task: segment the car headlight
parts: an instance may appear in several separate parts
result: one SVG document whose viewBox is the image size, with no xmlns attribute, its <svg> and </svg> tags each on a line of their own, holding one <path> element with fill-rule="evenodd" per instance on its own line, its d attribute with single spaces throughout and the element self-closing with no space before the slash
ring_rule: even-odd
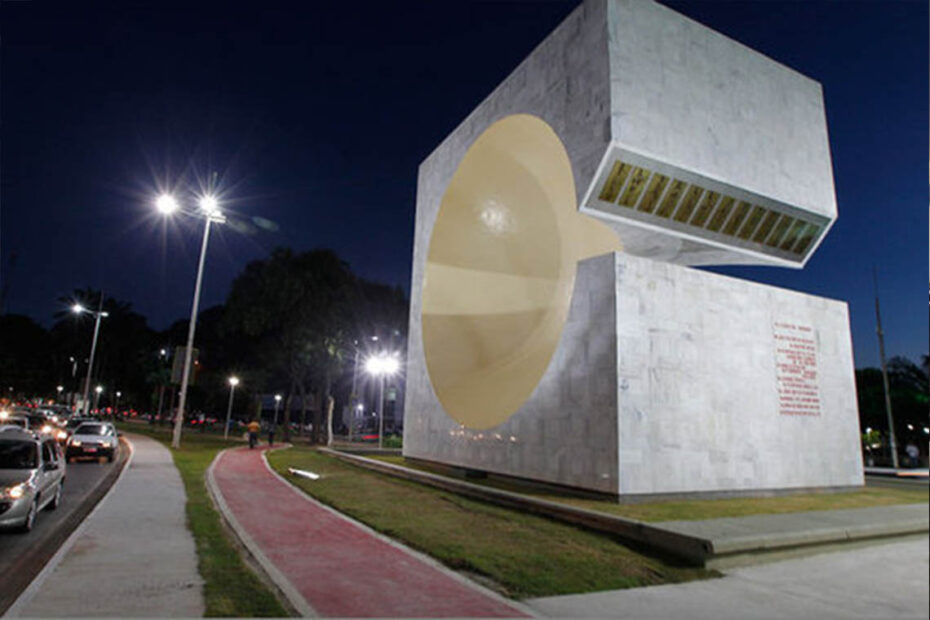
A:
<svg viewBox="0 0 930 620">
<path fill-rule="evenodd" d="M 26 483 L 22 483 L 3 489 L 2 495 L 10 499 L 16 500 L 22 498 L 25 494 L 27 487 Z"/>
<path fill-rule="evenodd" d="M 59 430 L 57 434 L 57 439 L 62 440 L 66 439 L 68 435 L 65 431 L 61 430 Z"/>
<path fill-rule="evenodd" d="M 72 439 L 70 442 L 70 445 L 75 446 L 81 446 L 82 444 L 83 443 L 79 440 Z"/>
<path fill-rule="evenodd" d="M 48 434 L 52 432 L 52 428 L 51 426 L 46 424 L 47 425 L 42 426 L 41 429 L 41 433 L 46 434 Z"/>
</svg>

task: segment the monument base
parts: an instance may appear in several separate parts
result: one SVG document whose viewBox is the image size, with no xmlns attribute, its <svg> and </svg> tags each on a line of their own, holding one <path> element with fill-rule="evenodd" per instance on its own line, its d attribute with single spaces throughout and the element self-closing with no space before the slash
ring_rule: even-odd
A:
<svg viewBox="0 0 930 620">
<path fill-rule="evenodd" d="M 686 494 L 737 494 L 862 486 L 863 474 L 848 311 L 845 303 L 620 253 L 611 253 L 579 262 L 568 319 L 547 371 L 528 400 L 506 422 L 487 430 L 470 430 L 447 416 L 430 385 L 419 338 L 410 341 L 404 456 L 634 498 Z"/>
</svg>

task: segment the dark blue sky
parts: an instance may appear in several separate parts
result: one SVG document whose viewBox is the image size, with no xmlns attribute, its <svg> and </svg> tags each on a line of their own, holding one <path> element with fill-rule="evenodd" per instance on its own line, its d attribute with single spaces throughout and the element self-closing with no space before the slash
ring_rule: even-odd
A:
<svg viewBox="0 0 930 620">
<path fill-rule="evenodd" d="M 578 2 L 204 3 L 144 2 L 0 3 L 0 120 L 3 126 L 0 165 L 0 251 L 7 312 L 27 314 L 46 325 L 59 308 L 56 299 L 76 287 L 92 286 L 130 303 L 158 329 L 188 315 L 200 238 L 199 223 L 181 221 L 166 227 L 150 206 L 155 192 L 166 186 L 189 187 L 215 170 L 238 225 L 215 228 L 207 264 L 203 308 L 224 301 L 232 279 L 248 261 L 265 256 L 274 246 L 332 247 L 362 275 L 409 288 L 417 165 L 574 7 Z M 917 359 L 928 351 L 927 263 L 928 199 L 928 15 L 926 2 L 667 2 L 663 3 L 823 83 L 825 94 L 840 219 L 804 271 L 754 267 L 719 271 L 849 302 L 857 366 L 877 365 L 871 269 L 878 267 L 888 352 Z"/>
</svg>

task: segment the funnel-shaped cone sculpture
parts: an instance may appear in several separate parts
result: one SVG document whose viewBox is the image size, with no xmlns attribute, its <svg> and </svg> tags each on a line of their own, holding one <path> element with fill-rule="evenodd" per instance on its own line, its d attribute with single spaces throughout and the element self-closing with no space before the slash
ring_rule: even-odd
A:
<svg viewBox="0 0 930 620">
<path fill-rule="evenodd" d="M 531 115 L 512 115 L 492 124 L 469 148 L 445 191 L 430 242 L 423 293 L 422 320 L 425 355 L 431 382 L 447 414 L 468 428 L 483 429 L 502 423 L 530 396 L 546 369 L 558 343 L 569 305 L 578 260 L 621 248 L 611 228 L 577 211 L 575 186 L 569 158 L 557 134 L 543 121 Z"/>
</svg>

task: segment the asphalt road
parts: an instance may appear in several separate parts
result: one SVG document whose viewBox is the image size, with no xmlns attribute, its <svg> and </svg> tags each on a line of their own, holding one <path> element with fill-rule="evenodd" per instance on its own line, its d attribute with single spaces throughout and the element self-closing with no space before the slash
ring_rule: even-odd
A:
<svg viewBox="0 0 930 620">
<path fill-rule="evenodd" d="M 38 516 L 33 531 L 27 534 L 16 533 L 8 530 L 0 530 L 0 616 L 9 607 L 23 589 L 27 586 L 96 504 L 115 480 L 130 452 L 124 440 L 119 459 L 112 463 L 89 461 L 81 461 L 68 464 L 61 505 L 56 511 L 43 510 Z"/>
</svg>

